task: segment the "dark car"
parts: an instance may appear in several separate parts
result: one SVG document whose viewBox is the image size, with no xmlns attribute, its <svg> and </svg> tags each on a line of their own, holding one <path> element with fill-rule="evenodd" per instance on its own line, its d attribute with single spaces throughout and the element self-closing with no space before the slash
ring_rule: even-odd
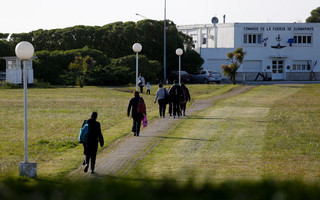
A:
<svg viewBox="0 0 320 200">
<path fill-rule="evenodd" d="M 167 78 L 169 82 L 169 83 L 173 83 L 174 80 L 179 80 L 179 71 L 171 71 L 167 74 Z M 192 81 L 192 75 L 188 73 L 185 71 L 181 71 L 181 82 L 187 83 L 191 83 Z"/>
</svg>

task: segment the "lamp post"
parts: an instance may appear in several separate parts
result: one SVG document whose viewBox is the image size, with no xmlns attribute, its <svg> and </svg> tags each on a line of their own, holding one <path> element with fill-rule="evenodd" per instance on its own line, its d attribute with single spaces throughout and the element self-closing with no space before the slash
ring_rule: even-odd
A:
<svg viewBox="0 0 320 200">
<path fill-rule="evenodd" d="M 37 176 L 37 167 L 36 163 L 29 163 L 28 160 L 28 136 L 27 138 L 28 133 L 27 114 L 27 86 L 28 82 L 27 67 L 28 62 L 33 56 L 34 52 L 34 48 L 32 44 L 28 42 L 24 41 L 18 43 L 15 48 L 15 52 L 18 58 L 23 61 L 23 74 L 24 84 L 23 82 L 24 88 L 24 121 L 25 141 L 25 162 L 19 164 L 19 175 L 22 176 L 27 176 L 31 178 L 36 178 Z"/>
<path fill-rule="evenodd" d="M 138 91 L 138 54 L 142 49 L 142 45 L 139 43 L 135 43 L 132 47 L 133 51 L 136 52 L 136 91 Z"/>
<path fill-rule="evenodd" d="M 166 84 L 166 0 L 164 0 L 164 84 Z"/>
<path fill-rule="evenodd" d="M 176 53 L 179 57 L 179 84 L 181 84 L 181 55 L 183 54 L 183 50 L 181 48 L 177 48 L 179 49 L 176 49 Z"/>
<path fill-rule="evenodd" d="M 145 19 L 148 19 L 146 17 L 140 14 L 136 13 L 136 15 L 141 17 Z"/>
</svg>

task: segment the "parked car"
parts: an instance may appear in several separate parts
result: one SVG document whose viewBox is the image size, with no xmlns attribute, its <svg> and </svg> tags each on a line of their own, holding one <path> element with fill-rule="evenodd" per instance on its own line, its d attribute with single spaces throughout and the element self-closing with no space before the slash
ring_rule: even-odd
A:
<svg viewBox="0 0 320 200">
<path fill-rule="evenodd" d="M 193 75 L 193 83 L 203 83 L 208 84 L 206 83 L 214 82 L 218 84 L 220 84 L 221 80 L 221 73 L 211 70 L 201 70 L 199 71 Z"/>
<path fill-rule="evenodd" d="M 179 80 L 179 71 L 171 71 L 167 74 L 167 78 L 169 82 L 169 83 L 173 83 L 174 80 Z M 185 71 L 181 71 L 181 82 L 187 83 L 191 83 L 192 81 L 193 76 Z"/>
</svg>

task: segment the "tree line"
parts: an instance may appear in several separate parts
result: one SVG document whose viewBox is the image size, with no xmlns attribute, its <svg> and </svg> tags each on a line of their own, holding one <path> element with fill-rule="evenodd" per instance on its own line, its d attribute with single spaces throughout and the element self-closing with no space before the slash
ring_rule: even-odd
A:
<svg viewBox="0 0 320 200">
<path fill-rule="evenodd" d="M 0 33 L 0 57 L 5 56 L 15 56 L 14 50 L 15 45 L 22 41 L 28 41 L 33 44 L 35 50 L 34 71 L 36 79 L 53 84 L 71 84 L 77 80 L 70 73 L 69 65 L 76 61 L 76 57 L 83 57 L 90 56 L 95 61 L 95 65 L 90 66 L 85 70 L 86 78 L 85 83 L 95 85 L 122 84 L 135 83 L 135 59 L 132 47 L 134 43 L 139 42 L 143 47 L 139 57 L 139 69 L 150 82 L 154 82 L 158 79 L 163 79 L 163 67 L 164 37 L 163 30 L 164 26 L 163 21 L 159 21 L 147 19 L 136 22 L 117 22 L 101 26 L 85 26 L 81 25 L 62 29 L 43 30 L 41 29 L 27 33 L 11 34 L 9 41 L 5 40 L 9 34 L 5 33 Z M 185 50 L 182 56 L 182 69 L 190 73 L 194 72 L 201 68 L 203 60 L 199 54 L 193 50 L 192 38 L 178 31 L 174 23 L 168 20 L 166 26 L 166 49 L 167 53 L 166 60 L 167 71 L 178 70 L 178 58 L 175 52 L 177 48 L 181 48 Z M 0 71 L 5 71 L 5 66 L 2 60 Z"/>
</svg>

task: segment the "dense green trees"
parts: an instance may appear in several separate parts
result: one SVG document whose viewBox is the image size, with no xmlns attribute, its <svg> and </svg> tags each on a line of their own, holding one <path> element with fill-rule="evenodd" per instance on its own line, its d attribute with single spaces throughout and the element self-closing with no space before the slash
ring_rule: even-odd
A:
<svg viewBox="0 0 320 200">
<path fill-rule="evenodd" d="M 306 19 L 306 22 L 309 23 L 319 23 L 320 21 L 320 7 L 317 8 L 311 11 L 311 16 Z"/>
<path fill-rule="evenodd" d="M 96 61 L 96 65 L 100 66 L 104 66 L 110 64 L 110 59 L 101 52 L 97 50 L 90 49 L 86 47 L 85 48 L 73 50 L 63 51 L 52 51 L 52 52 L 44 50 L 45 51 L 40 51 L 36 53 L 37 59 L 35 59 L 33 64 L 34 70 L 34 74 L 35 78 L 44 82 L 48 82 L 52 84 L 73 84 L 74 82 L 72 78 L 66 76 L 70 63 L 74 62 L 75 56 L 83 56 L 81 57 L 90 56 Z"/>
<path fill-rule="evenodd" d="M 69 64 L 74 61 L 74 56 L 86 56 L 88 55 L 97 61 L 97 65 L 88 74 L 87 84 L 110 84 L 110 77 L 107 73 L 113 74 L 112 77 L 117 76 L 121 77 L 135 72 L 135 62 L 130 63 L 132 66 L 120 64 L 120 60 L 130 59 L 133 54 L 132 45 L 136 42 L 142 43 L 143 48 L 140 54 L 143 63 L 144 59 L 146 64 L 141 64 L 144 76 L 150 78 L 149 82 L 154 82 L 163 76 L 163 53 L 164 49 L 163 42 L 163 21 L 158 21 L 147 19 L 137 22 L 116 22 L 102 26 L 77 26 L 61 29 L 43 30 L 41 29 L 27 33 L 12 34 L 9 42 L 12 48 L 21 41 L 29 41 L 34 45 L 37 58 L 34 62 L 35 70 L 35 78 L 54 84 L 68 83 L 69 79 L 65 76 L 65 72 L 68 68 Z M 171 21 L 167 21 L 166 29 L 167 43 L 167 71 L 176 70 L 178 66 L 178 59 L 175 53 L 176 48 L 184 48 L 185 52 L 182 56 L 182 68 L 191 73 L 199 69 L 203 63 L 203 61 L 199 54 L 192 49 L 192 38 L 178 31 L 175 24 Z M 135 82 L 134 76 L 125 79 L 123 83 Z M 93 76 L 88 76 L 98 72 L 106 77 L 96 77 L 97 81 Z M 8 35 L 0 34 L 0 38 Z M 11 51 L 11 56 L 14 56 L 14 51 Z M 0 56 L 10 56 L 8 55 L 3 55 L 0 51 Z M 92 54 L 85 54 L 90 52 Z M 9 52 L 9 50 L 4 51 Z"/>
<path fill-rule="evenodd" d="M 14 49 L 14 48 L 13 44 L 5 40 L 2 40 L 0 39 L 0 52 L 0 57 L 11 56 L 15 54 Z M 5 71 L 5 60 L 0 59 L 0 71 Z M 1 37 L 1 34 L 0 34 L 0 38 L 2 37 L 7 38 L 8 36 L 9 35 L 2 35 Z"/>
</svg>

